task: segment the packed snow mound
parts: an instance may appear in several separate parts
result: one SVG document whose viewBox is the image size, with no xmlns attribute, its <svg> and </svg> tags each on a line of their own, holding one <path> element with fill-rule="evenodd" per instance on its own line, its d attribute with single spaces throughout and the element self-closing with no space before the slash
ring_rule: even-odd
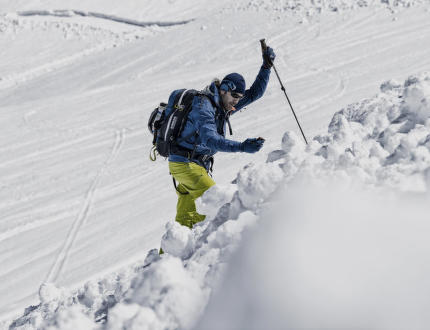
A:
<svg viewBox="0 0 430 330">
<path fill-rule="evenodd" d="M 40 288 L 40 305 L 27 308 L 24 315 L 12 323 L 11 329 L 66 328 L 95 329 L 189 329 L 196 325 L 213 293 L 217 291 L 232 261 L 233 277 L 245 281 L 234 270 L 243 274 L 244 268 L 237 268 L 237 257 L 230 261 L 244 236 L 248 237 L 281 214 L 282 222 L 289 222 L 305 215 L 296 213 L 298 208 L 314 215 L 324 209 L 321 195 L 306 200 L 306 207 L 302 208 L 306 194 L 298 192 L 303 199 L 297 200 L 287 193 L 290 204 L 278 201 L 286 187 L 313 187 L 312 191 L 336 189 L 344 194 L 357 187 L 376 196 L 381 191 L 388 196 L 397 192 L 411 191 L 428 197 L 430 182 L 430 75 L 425 73 L 408 78 L 404 83 L 384 81 L 377 96 L 348 106 L 334 115 L 325 135 L 315 136 L 308 146 L 294 132 L 286 132 L 281 143 L 281 149 L 272 151 L 266 163 L 248 165 L 239 172 L 233 184 L 226 186 L 215 186 L 209 189 L 198 202 L 198 211 L 207 214 L 206 220 L 190 229 L 175 223 L 168 223 L 161 244 L 165 253 L 161 255 L 154 248 L 143 263 L 98 281 L 91 281 L 81 289 L 72 293 L 48 283 Z M 265 243 L 247 253 L 244 263 L 261 263 L 261 271 L 274 272 L 277 263 L 284 253 L 290 253 L 287 246 L 271 258 L 270 236 L 278 231 L 275 242 L 282 241 L 279 229 L 269 229 Z M 337 215 L 336 205 L 350 205 L 351 201 L 327 199 L 332 207 L 328 214 Z M 345 226 L 344 221 L 352 221 L 345 215 L 330 223 L 335 227 Z M 352 202 L 355 206 L 357 199 L 371 208 L 373 200 L 366 202 L 360 196 Z M 203 325 L 212 323 L 211 313 L 201 320 Z M 280 211 L 276 215 L 267 212 L 274 206 Z M 336 325 L 345 326 L 352 325 L 345 320 Z M 295 325 L 302 325 L 296 314 Z M 294 243 L 294 232 L 288 236 Z M 320 229 L 324 228 L 324 222 L 319 222 Z M 254 304 L 264 304 L 264 299 Z M 282 249 L 276 245 L 272 249 Z M 321 246 L 325 241 L 318 240 Z M 380 199 L 382 205 L 387 201 Z M 303 272 L 306 265 L 301 265 Z M 248 285 L 258 286 L 253 282 Z"/>
<path fill-rule="evenodd" d="M 388 187 L 403 191 L 425 192 L 429 190 L 428 181 L 430 161 L 429 149 L 430 145 L 430 76 L 426 73 L 420 76 L 411 76 L 402 84 L 392 81 L 384 82 L 381 86 L 381 93 L 373 98 L 353 104 L 335 114 L 329 126 L 327 135 L 315 137 L 307 152 L 303 164 L 295 170 L 289 163 L 297 163 L 304 157 L 300 152 L 288 153 L 285 159 L 290 176 L 310 177 L 314 178 L 323 175 L 350 181 L 361 181 L 375 187 Z M 285 137 L 288 141 L 292 138 Z"/>
</svg>

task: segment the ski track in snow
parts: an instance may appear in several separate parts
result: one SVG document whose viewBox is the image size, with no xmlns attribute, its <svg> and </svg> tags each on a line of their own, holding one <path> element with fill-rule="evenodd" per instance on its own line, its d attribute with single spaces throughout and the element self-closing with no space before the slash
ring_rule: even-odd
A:
<svg viewBox="0 0 430 330">
<path fill-rule="evenodd" d="M 116 45 L 117 40 L 109 40 L 105 42 L 99 43 L 93 47 L 84 50 L 72 55 L 41 65 L 20 73 L 1 77 L 0 82 L 0 90 L 13 87 L 17 85 L 39 77 L 47 73 L 58 70 L 62 68 L 77 62 L 84 57 L 103 51 Z M 76 10 L 33 10 L 29 11 L 20 11 L 15 14 L 22 17 L 37 16 L 49 16 L 66 18 L 70 18 L 79 16 L 89 18 L 96 18 L 141 27 L 141 28 L 154 26 L 161 27 L 169 27 L 187 24 L 195 20 L 193 19 L 174 22 L 165 21 L 167 22 L 156 21 L 152 22 L 146 22 L 129 19 L 101 13 L 91 12 L 87 12 Z"/>
<path fill-rule="evenodd" d="M 46 225 L 57 221 L 57 217 L 53 217 L 53 218 L 34 221 L 5 231 L 0 234 L 0 242 L 23 233 Z"/>
<path fill-rule="evenodd" d="M 139 21 L 101 13 L 93 12 L 88 12 L 77 10 L 32 10 L 30 11 L 23 11 L 17 12 L 18 15 L 23 16 L 44 16 L 67 17 L 81 16 L 84 17 L 91 17 L 108 20 L 121 23 L 142 27 L 156 26 L 163 27 L 167 27 L 187 24 L 195 19 L 192 19 L 174 22 L 170 21 L 163 22 L 159 21 L 149 22 Z"/>
<path fill-rule="evenodd" d="M 71 142 L 67 141 L 68 142 L 62 142 L 56 145 L 50 146 L 40 151 L 36 150 L 33 152 L 28 152 L 8 161 L 5 161 L 0 164 L 0 169 L 9 167 L 20 162 L 28 162 L 35 158 L 60 152 L 67 147 L 73 147 L 81 143 L 89 141 L 95 138 L 99 138 L 103 136 L 104 132 L 99 133 L 81 137 L 75 139 Z M 0 149 L 1 152 L 9 152 L 8 148 Z M 24 144 L 23 147 L 27 147 L 32 145 L 32 143 L 28 143 L 28 145 Z"/>
<path fill-rule="evenodd" d="M 58 70 L 69 65 L 74 63 L 78 61 L 84 57 L 104 50 L 108 47 L 108 44 L 103 43 L 94 47 L 84 50 L 80 52 L 67 57 L 56 60 L 44 65 L 39 66 L 23 72 L 16 74 L 3 77 L 0 81 L 0 89 L 6 89 L 39 77 L 47 73 Z"/>
<path fill-rule="evenodd" d="M 4 169 L 10 167 L 12 167 L 16 164 L 30 163 L 34 159 L 38 157 L 46 156 L 60 152 L 66 148 L 76 146 L 83 142 L 87 142 L 91 139 L 97 138 L 98 139 L 102 139 L 106 133 L 102 132 L 100 133 L 86 136 L 76 139 L 72 142 L 61 143 L 47 148 L 41 151 L 34 148 L 35 152 L 28 152 L 19 157 L 8 161 L 2 162 L 0 165 L 0 169 Z M 13 221 L 9 222 L 11 227 L 7 228 L 1 228 L 2 230 L 0 234 L 0 242 L 20 234 L 46 225 L 58 221 L 61 217 L 60 215 L 65 211 L 62 211 L 54 216 L 23 224 L 19 224 L 13 228 L 14 223 Z M 27 216 L 36 211 L 36 207 L 33 205 L 30 205 L 25 209 L 20 214 L 21 218 Z M 3 210 L 3 217 L 10 217 L 17 214 L 15 210 Z M 3 149 L 2 152 L 5 153 L 10 152 L 10 149 Z M 39 205 L 38 208 L 43 208 L 43 205 Z M 19 176 L 19 173 L 15 174 Z"/>
<path fill-rule="evenodd" d="M 328 76 L 336 77 L 338 80 L 337 84 L 334 87 L 332 93 L 330 93 L 330 96 L 325 96 L 318 98 L 314 98 L 307 102 L 302 102 L 298 107 L 301 111 L 302 115 L 304 115 L 312 113 L 321 106 L 321 103 L 324 102 L 333 101 L 339 99 L 344 95 L 348 85 L 349 77 L 345 75 L 341 75 L 337 77 L 329 72 L 327 72 Z"/>
<path fill-rule="evenodd" d="M 103 175 L 107 168 L 114 162 L 118 155 L 124 142 L 124 130 L 117 130 L 115 142 L 111 152 L 108 158 L 99 170 L 91 184 L 86 196 L 83 206 L 73 224 L 67 236 L 64 244 L 48 274 L 45 281 L 49 283 L 54 282 L 57 280 L 68 258 L 69 253 L 78 234 L 81 227 L 87 223 L 89 214 L 95 197 L 96 190 Z"/>
</svg>

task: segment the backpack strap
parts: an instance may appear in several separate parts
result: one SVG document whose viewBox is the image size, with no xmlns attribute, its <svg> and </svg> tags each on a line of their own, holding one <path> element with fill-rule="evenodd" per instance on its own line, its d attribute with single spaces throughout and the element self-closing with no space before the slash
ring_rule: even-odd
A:
<svg viewBox="0 0 430 330">
<path fill-rule="evenodd" d="M 178 106 L 177 107 L 182 109 L 185 107 L 182 105 L 182 101 L 184 97 L 189 89 L 185 89 L 180 96 L 180 97 L 176 105 L 174 106 Z"/>
<path fill-rule="evenodd" d="M 197 136 L 198 134 L 198 130 L 182 138 L 178 138 L 177 140 L 177 144 L 181 142 L 185 142 L 190 138 L 193 136 Z M 195 96 L 199 96 L 206 97 L 211 102 L 214 107 L 216 107 L 216 105 L 208 95 L 201 91 L 200 91 L 196 93 L 193 98 L 193 100 Z M 184 94 L 181 95 L 181 100 L 183 95 L 184 95 L 187 90 L 185 90 Z M 196 146 L 196 143 L 194 143 L 194 150 Z M 180 102 L 181 101 L 177 102 L 180 103 Z M 192 106 L 192 104 L 189 105 Z M 190 110 L 191 112 L 191 109 Z M 184 124 L 185 126 L 185 123 Z"/>
<path fill-rule="evenodd" d="M 229 115 L 226 116 L 226 121 L 228 125 L 229 129 L 230 136 L 231 135 L 233 135 L 232 127 L 229 119 Z"/>
</svg>

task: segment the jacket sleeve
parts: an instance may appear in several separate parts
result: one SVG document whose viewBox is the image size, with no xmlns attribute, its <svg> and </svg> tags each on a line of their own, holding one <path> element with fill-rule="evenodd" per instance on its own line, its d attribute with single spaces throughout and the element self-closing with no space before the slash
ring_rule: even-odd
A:
<svg viewBox="0 0 430 330">
<path fill-rule="evenodd" d="M 201 109 L 198 109 L 199 113 L 198 128 L 199 126 L 198 132 L 202 143 L 209 148 L 214 151 L 233 152 L 237 152 L 241 151 L 241 143 L 237 141 L 230 140 L 225 138 L 217 132 L 217 129 L 215 119 L 215 109 L 210 102 L 210 101 L 205 98 L 202 98 L 198 105 Z"/>
<path fill-rule="evenodd" d="M 246 90 L 244 96 L 238 103 L 235 107 L 237 111 L 238 110 L 246 106 L 260 98 L 264 93 L 266 89 L 270 76 L 271 69 L 267 69 L 262 66 L 255 80 L 250 89 Z"/>
</svg>

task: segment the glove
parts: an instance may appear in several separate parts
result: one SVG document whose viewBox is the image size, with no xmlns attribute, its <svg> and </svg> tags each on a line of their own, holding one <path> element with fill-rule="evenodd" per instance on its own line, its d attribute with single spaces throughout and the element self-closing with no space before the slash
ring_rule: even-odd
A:
<svg viewBox="0 0 430 330">
<path fill-rule="evenodd" d="M 269 69 L 273 66 L 273 61 L 275 60 L 276 56 L 276 55 L 271 47 L 267 47 L 265 51 L 263 53 L 263 64 L 264 68 Z"/>
<path fill-rule="evenodd" d="M 252 153 L 254 153 L 258 151 L 262 148 L 263 145 L 265 140 L 262 138 L 249 138 L 242 142 L 240 146 L 240 150 L 243 152 Z"/>
</svg>

